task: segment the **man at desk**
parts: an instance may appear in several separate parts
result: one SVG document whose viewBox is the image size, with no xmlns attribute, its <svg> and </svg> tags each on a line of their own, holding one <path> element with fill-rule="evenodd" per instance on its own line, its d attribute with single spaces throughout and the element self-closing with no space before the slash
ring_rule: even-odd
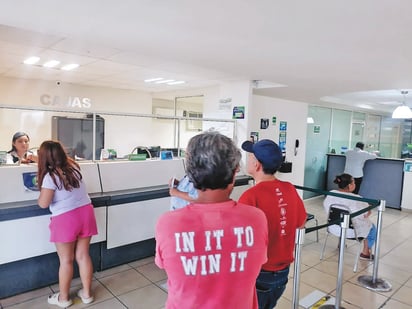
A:
<svg viewBox="0 0 412 309">
<path fill-rule="evenodd" d="M 349 150 L 345 153 L 346 159 L 344 173 L 352 175 L 355 181 L 356 187 L 352 193 L 358 194 L 362 182 L 363 176 L 363 169 L 364 165 L 367 160 L 376 159 L 377 157 L 376 153 L 371 153 L 363 150 L 364 148 L 364 142 L 357 142 L 353 150 Z"/>
</svg>

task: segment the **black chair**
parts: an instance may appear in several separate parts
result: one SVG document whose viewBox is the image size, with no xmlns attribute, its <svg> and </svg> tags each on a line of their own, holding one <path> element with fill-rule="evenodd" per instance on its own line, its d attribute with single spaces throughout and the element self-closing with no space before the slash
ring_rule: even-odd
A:
<svg viewBox="0 0 412 309">
<path fill-rule="evenodd" d="M 315 222 L 316 228 L 318 225 L 318 221 L 313 214 L 309 213 L 307 213 L 307 217 L 306 222 L 311 221 L 309 220 L 314 220 Z M 319 240 L 318 230 L 316 230 L 316 242 L 320 241 Z"/>
<path fill-rule="evenodd" d="M 341 231 L 342 229 L 340 223 L 342 221 L 345 214 L 350 214 L 350 210 L 347 206 L 340 204 L 332 204 L 330 207 L 327 221 L 329 222 L 327 223 L 339 221 L 338 223 L 331 225 L 327 227 L 327 233 L 324 244 L 322 250 L 320 258 L 322 261 L 327 240 L 329 235 L 335 236 L 340 238 Z M 358 248 L 357 253 L 355 256 L 355 262 L 353 272 L 357 272 L 358 264 L 359 259 L 362 248 L 364 237 L 357 237 L 356 232 L 354 228 L 352 222 L 350 218 L 349 227 L 346 232 L 346 240 L 354 240 L 358 244 Z"/>
</svg>

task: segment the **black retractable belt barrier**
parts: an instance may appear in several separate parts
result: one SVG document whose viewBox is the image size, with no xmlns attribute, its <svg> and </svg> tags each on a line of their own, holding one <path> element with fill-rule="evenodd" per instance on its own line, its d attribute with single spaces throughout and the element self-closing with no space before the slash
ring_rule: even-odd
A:
<svg viewBox="0 0 412 309">
<path fill-rule="evenodd" d="M 385 200 L 380 200 L 382 201 L 349 196 L 342 194 L 326 191 L 303 187 L 295 185 L 295 188 L 320 193 L 326 195 L 332 195 L 342 197 L 348 199 L 357 200 L 369 203 L 371 206 L 349 215 L 345 215 L 341 223 L 342 230 L 340 240 L 337 284 L 335 305 L 324 305 L 319 307 L 319 309 L 327 309 L 332 308 L 339 309 L 342 296 L 343 270 L 343 263 L 346 235 L 346 231 L 349 226 L 350 219 L 378 206 L 377 233 L 375 248 L 375 254 L 373 272 L 373 276 L 363 275 L 358 277 L 358 281 L 362 286 L 375 291 L 380 291 L 384 292 L 389 291 L 393 288 L 386 280 L 378 278 L 378 271 L 380 247 L 380 241 L 382 225 L 382 213 L 385 209 Z M 298 309 L 299 305 L 300 266 L 301 254 L 301 248 L 304 242 L 304 233 L 308 233 L 338 223 L 336 222 L 330 222 L 330 223 L 304 229 L 296 229 L 295 246 L 295 253 L 294 276 L 292 304 L 292 309 Z"/>
</svg>

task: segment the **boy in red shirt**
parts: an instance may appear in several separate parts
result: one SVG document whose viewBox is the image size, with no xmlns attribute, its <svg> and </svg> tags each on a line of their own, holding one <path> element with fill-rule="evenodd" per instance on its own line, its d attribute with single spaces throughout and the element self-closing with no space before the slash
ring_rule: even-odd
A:
<svg viewBox="0 0 412 309">
<path fill-rule="evenodd" d="M 283 160 L 282 153 L 277 144 L 270 140 L 265 139 L 255 143 L 247 141 L 242 144 L 242 149 L 248 152 L 247 168 L 247 172 L 254 178 L 256 185 L 243 193 L 240 198 L 239 202 L 259 208 L 266 214 L 268 225 L 269 235 L 268 258 L 267 262 L 263 265 L 256 282 L 257 295 L 260 309 L 273 308 L 285 290 L 288 279 L 290 265 L 294 259 L 293 255 L 296 229 L 304 226 L 306 219 L 306 213 L 303 202 L 295 188 L 291 183 L 278 180 L 274 175 L 280 166 Z"/>
</svg>

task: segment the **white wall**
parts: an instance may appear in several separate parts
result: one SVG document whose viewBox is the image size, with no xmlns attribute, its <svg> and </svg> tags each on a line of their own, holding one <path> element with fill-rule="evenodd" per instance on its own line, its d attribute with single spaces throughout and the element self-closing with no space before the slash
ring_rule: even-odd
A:
<svg viewBox="0 0 412 309">
<path fill-rule="evenodd" d="M 276 173 L 279 179 L 290 181 L 294 184 L 303 186 L 306 142 L 306 138 L 308 103 L 290 101 L 268 97 L 253 95 L 249 118 L 249 131 L 255 131 L 259 133 L 259 140 L 267 138 L 279 143 L 279 125 L 280 121 L 287 121 L 286 148 L 286 160 L 292 162 L 292 173 Z M 266 129 L 260 129 L 260 118 L 269 118 L 269 127 Z M 296 156 L 294 153 L 295 139 L 299 139 L 300 144 Z M 276 117 L 276 124 L 272 125 L 272 117 Z"/>
<path fill-rule="evenodd" d="M 204 97 L 203 118 L 226 119 L 232 119 L 233 106 L 244 106 L 246 111 L 244 119 L 237 119 L 237 130 L 235 133 L 231 130 L 231 126 L 223 123 L 205 123 L 204 128 L 205 130 L 212 126 L 218 126 L 214 128 L 231 137 L 235 135 L 237 144 L 239 145 L 248 137 L 247 133 L 248 117 L 248 111 L 252 96 L 251 82 L 247 80 L 240 81 L 234 81 L 228 82 L 212 87 L 160 93 L 154 94 L 154 97 L 161 99 L 168 99 L 176 97 L 203 95 Z M 227 101 L 227 103 L 222 103 L 222 101 Z"/>
<path fill-rule="evenodd" d="M 73 110 L 75 112 L 89 113 L 94 112 L 118 112 L 152 114 L 152 99 L 151 94 L 130 90 L 96 87 L 87 87 L 63 82 L 59 87 L 54 81 L 49 82 L 45 81 L 4 78 L 0 78 L 0 105 L 19 106 L 37 108 Z M 37 111 L 5 110 L 0 109 L 0 150 L 10 150 L 12 135 L 17 131 L 25 131 L 31 137 L 31 147 L 39 146 L 43 140 L 51 139 L 51 116 L 56 115 L 61 116 L 67 113 Z M 147 132 L 154 132 L 151 119 L 114 117 L 115 123 L 106 122 L 106 141 L 110 141 L 105 146 L 109 148 L 119 149 L 122 154 L 129 152 L 136 145 L 150 145 L 154 138 Z M 69 105 L 67 103 L 77 99 L 81 102 L 86 98 L 90 99 L 90 107 Z M 85 114 L 71 114 L 70 117 L 83 117 Z M 42 104 L 46 102 L 53 102 L 56 104 Z M 41 97 L 45 98 L 42 103 Z"/>
</svg>

